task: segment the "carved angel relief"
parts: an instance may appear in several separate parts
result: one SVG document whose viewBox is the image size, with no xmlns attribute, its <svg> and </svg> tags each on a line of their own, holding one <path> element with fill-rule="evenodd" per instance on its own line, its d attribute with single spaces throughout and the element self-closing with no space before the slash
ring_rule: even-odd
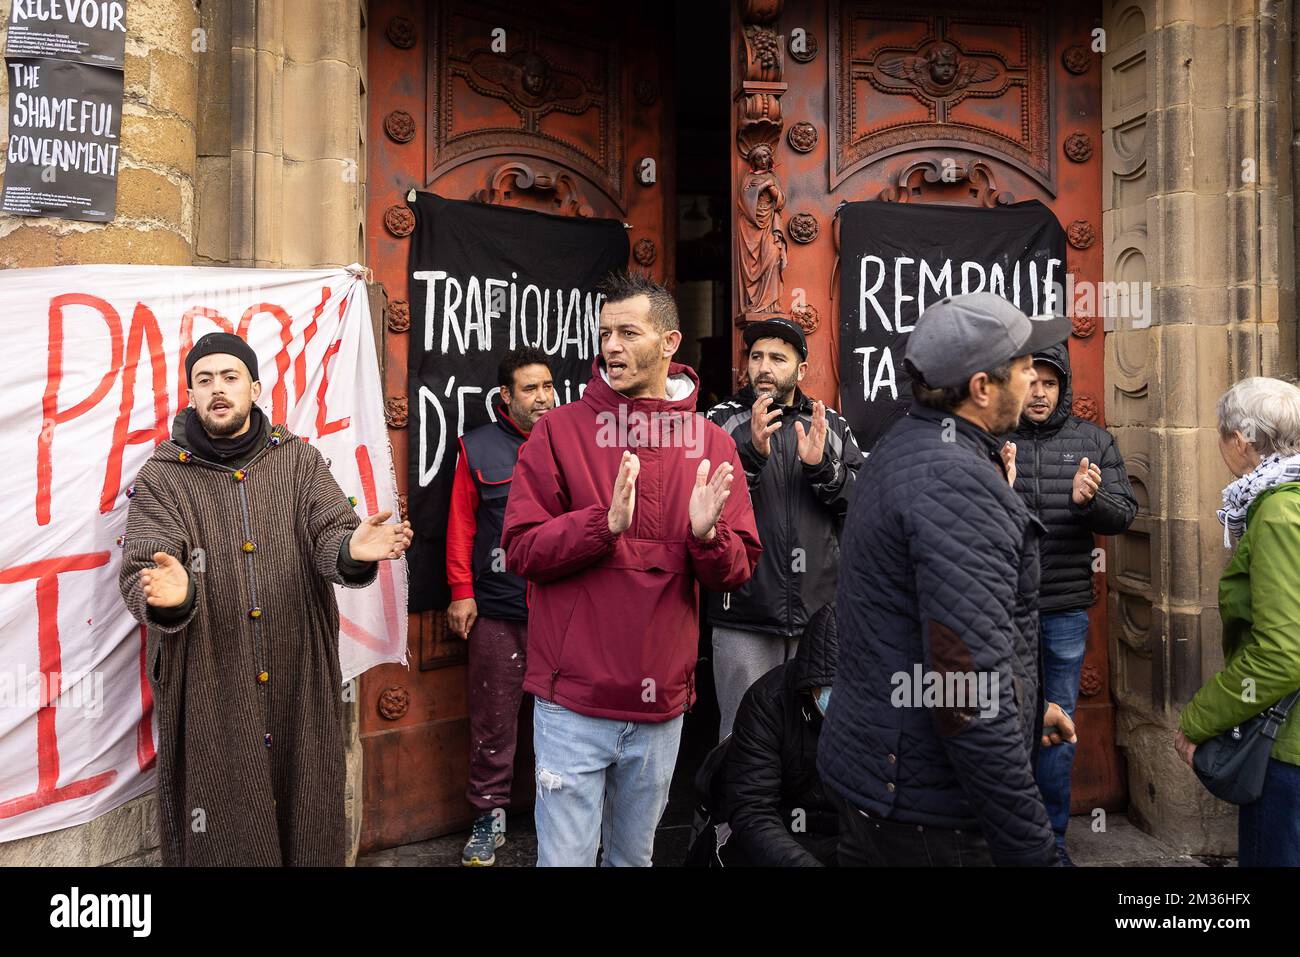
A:
<svg viewBox="0 0 1300 957">
<path fill-rule="evenodd" d="M 1055 195 L 1054 161 L 1057 151 L 1051 125 L 1050 6 L 998 0 L 964 10 L 960 18 L 943 16 L 936 5 L 922 5 L 903 16 L 881 0 L 840 0 L 832 25 L 830 77 L 834 93 L 828 133 L 832 190 L 866 165 L 895 154 L 942 145 L 998 158 L 1037 180 L 1049 194 Z"/>
<path fill-rule="evenodd" d="M 470 60 L 470 83 L 482 94 L 506 99 L 532 113 L 536 111 L 546 112 L 560 104 L 577 104 L 587 96 L 588 92 L 582 80 L 575 75 L 552 68 L 545 58 L 536 53 L 520 50 L 509 58 L 487 51 L 479 51 Z"/>
<path fill-rule="evenodd" d="M 876 64 L 880 72 L 915 86 L 934 99 L 942 99 L 971 85 L 989 81 L 998 76 L 998 70 L 989 63 L 962 57 L 954 45 L 942 43 L 933 47 L 924 55 L 906 55 L 881 58 Z"/>
</svg>

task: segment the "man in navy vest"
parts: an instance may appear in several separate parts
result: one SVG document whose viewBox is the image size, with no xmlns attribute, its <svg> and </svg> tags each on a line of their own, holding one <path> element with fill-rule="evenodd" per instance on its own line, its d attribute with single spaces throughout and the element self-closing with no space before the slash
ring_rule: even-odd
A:
<svg viewBox="0 0 1300 957">
<path fill-rule="evenodd" d="M 500 400 L 494 404 L 495 421 L 463 434 L 453 485 L 447 532 L 447 570 L 452 600 L 447 612 L 449 630 L 470 641 L 468 666 L 470 749 L 468 800 L 479 811 L 461 859 L 464 866 L 489 866 L 495 863 L 495 849 L 505 843 L 505 809 L 510 799 L 517 734 L 517 717 L 521 701 L 526 661 L 527 614 L 524 579 L 507 571 L 501 541 L 506 505 L 518 454 L 538 419 L 555 405 L 553 378 L 545 354 L 534 347 L 507 352 L 498 369 Z"/>
</svg>

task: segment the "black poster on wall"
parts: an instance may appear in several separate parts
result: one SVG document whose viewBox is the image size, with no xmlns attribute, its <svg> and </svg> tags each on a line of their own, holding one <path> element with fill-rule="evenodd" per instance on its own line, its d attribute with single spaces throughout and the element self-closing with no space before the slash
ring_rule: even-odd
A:
<svg viewBox="0 0 1300 957">
<path fill-rule="evenodd" d="M 864 449 L 870 449 L 892 421 L 905 413 L 911 398 L 910 381 L 903 366 L 907 337 L 925 307 L 949 295 L 990 290 L 1008 299 L 1030 316 L 1062 312 L 1066 242 L 1064 232 L 1051 210 L 1037 200 L 992 208 L 884 202 L 853 202 L 841 206 L 840 331 L 841 410 Z"/>
<path fill-rule="evenodd" d="M 6 38 L 5 55 L 13 57 L 41 57 L 61 59 L 122 69 L 124 65 L 126 1 L 122 0 L 12 0 Z"/>
<path fill-rule="evenodd" d="M 9 214 L 58 217 L 83 221 L 110 221 L 115 217 L 123 87 L 122 72 L 56 59 L 32 58 L 6 58 L 9 83 L 8 149 L 1 211 Z"/>
<path fill-rule="evenodd" d="M 558 405 L 580 398 L 598 350 L 598 320 L 603 297 L 592 290 L 610 271 L 627 267 L 629 247 L 623 224 L 616 220 L 553 216 L 527 210 L 445 199 L 430 193 L 418 193 L 412 204 L 417 223 L 410 242 L 409 275 L 411 321 L 408 366 L 409 441 L 408 462 L 408 513 L 415 535 L 410 551 L 410 611 L 445 608 L 451 599 L 446 579 L 445 538 L 450 494 L 460 435 L 495 419 L 492 407 L 498 393 L 497 368 L 506 351 L 524 346 L 540 347 L 549 357 Z"/>
<path fill-rule="evenodd" d="M 17 215 L 50 216 L 81 221 L 106 222 L 115 217 L 124 80 L 125 0 L 13 0 L 7 25 L 5 65 L 9 91 L 8 144 L 0 211 Z"/>
</svg>

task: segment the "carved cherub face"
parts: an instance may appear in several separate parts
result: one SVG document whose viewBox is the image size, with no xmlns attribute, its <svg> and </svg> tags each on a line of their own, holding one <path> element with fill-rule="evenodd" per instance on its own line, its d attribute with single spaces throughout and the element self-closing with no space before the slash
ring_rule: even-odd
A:
<svg viewBox="0 0 1300 957">
<path fill-rule="evenodd" d="M 772 152 L 770 147 L 765 144 L 759 144 L 750 150 L 748 157 L 751 165 L 751 169 L 756 172 L 762 172 L 769 171 L 772 166 Z"/>
<path fill-rule="evenodd" d="M 947 45 L 941 45 L 932 49 L 927 57 L 932 80 L 939 85 L 946 85 L 952 82 L 956 75 L 957 67 L 957 54 L 954 47 Z"/>
<path fill-rule="evenodd" d="M 522 65 L 522 72 L 521 81 L 526 92 L 533 96 L 539 96 L 545 88 L 549 71 L 549 66 L 543 58 L 536 54 L 530 53 L 525 58 Z"/>
</svg>

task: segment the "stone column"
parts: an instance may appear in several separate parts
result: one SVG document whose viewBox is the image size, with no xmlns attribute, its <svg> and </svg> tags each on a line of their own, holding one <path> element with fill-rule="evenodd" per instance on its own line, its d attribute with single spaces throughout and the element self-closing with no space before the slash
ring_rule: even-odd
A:
<svg viewBox="0 0 1300 957">
<path fill-rule="evenodd" d="M 1116 540 L 1108 562 L 1113 681 L 1119 705 L 1118 740 L 1128 759 L 1130 815 L 1152 834 L 1190 853 L 1235 853 L 1235 810 L 1209 796 L 1171 747 L 1180 708 L 1222 664 L 1216 584 L 1228 557 L 1215 512 L 1229 475 L 1219 456 L 1214 402 L 1231 383 L 1249 375 L 1293 375 L 1297 364 L 1294 298 L 1290 4 L 1267 1 L 1111 0 L 1104 8 L 1103 105 L 1103 221 L 1106 281 L 1150 283 L 1149 327 L 1142 315 L 1112 317 L 1106 338 L 1107 420 L 1125 458 L 1142 510 L 1130 531 Z"/>
<path fill-rule="evenodd" d="M 211 64 L 214 115 L 202 140 L 201 259 L 255 267 L 323 267 L 360 261 L 363 257 L 365 122 L 364 5 L 358 0 L 229 0 L 203 13 L 231 53 L 227 62 Z"/>
</svg>

